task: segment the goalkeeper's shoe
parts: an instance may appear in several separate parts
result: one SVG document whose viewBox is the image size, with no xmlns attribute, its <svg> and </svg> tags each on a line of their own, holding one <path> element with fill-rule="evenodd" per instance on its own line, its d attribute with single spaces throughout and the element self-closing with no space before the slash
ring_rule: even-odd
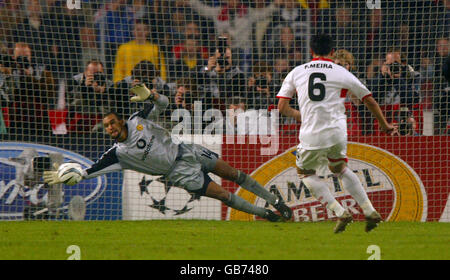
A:
<svg viewBox="0 0 450 280">
<path fill-rule="evenodd" d="M 155 97 L 151 90 L 148 89 L 145 84 L 141 83 L 143 84 L 139 84 L 131 88 L 130 91 L 136 96 L 131 97 L 130 101 L 136 102 L 140 102 L 148 100 L 153 101 Z"/>
<path fill-rule="evenodd" d="M 379 224 L 382 220 L 382 218 L 378 212 L 374 211 L 373 213 L 368 216 L 365 217 L 366 221 L 366 225 L 365 230 L 367 232 L 369 232 L 378 226 L 378 222 Z"/>
<path fill-rule="evenodd" d="M 276 210 L 278 210 L 283 218 L 284 219 L 288 221 L 289 220 L 291 220 L 293 212 L 291 208 L 286 205 L 280 198 L 278 198 L 273 206 Z"/>
<path fill-rule="evenodd" d="M 282 217 L 278 215 L 277 215 L 272 211 L 268 209 L 266 209 L 266 212 L 264 216 L 262 217 L 268 220 L 269 221 L 274 222 L 278 222 L 283 221 Z"/>
<path fill-rule="evenodd" d="M 345 231 L 347 225 L 353 221 L 353 218 L 351 214 L 346 210 L 345 210 L 341 217 L 338 217 L 337 223 L 334 229 L 334 233 L 339 233 Z"/>
</svg>

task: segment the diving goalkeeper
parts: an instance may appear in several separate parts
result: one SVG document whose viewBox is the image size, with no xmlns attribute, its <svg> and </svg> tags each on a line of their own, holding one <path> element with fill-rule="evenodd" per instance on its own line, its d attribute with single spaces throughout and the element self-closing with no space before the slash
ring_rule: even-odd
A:
<svg viewBox="0 0 450 280">
<path fill-rule="evenodd" d="M 144 110 L 134 113 L 126 122 L 116 112 L 110 112 L 103 117 L 103 125 L 107 134 L 111 136 L 116 142 L 110 149 L 103 154 L 99 160 L 90 167 L 83 170 L 82 179 L 90 179 L 111 172 L 129 169 L 151 175 L 163 175 L 172 185 L 183 188 L 188 192 L 217 199 L 221 201 L 226 205 L 235 209 L 258 216 L 273 222 L 284 220 L 290 220 L 292 216 L 292 210 L 287 206 L 275 195 L 264 189 L 261 185 L 248 175 L 232 167 L 215 153 L 200 145 L 183 143 L 177 144 L 172 141 L 172 137 L 168 131 L 154 122 L 157 116 L 165 110 L 169 102 L 167 97 L 147 88 L 143 83 L 132 88 L 131 92 L 136 96 L 131 97 L 131 101 L 139 102 L 151 101 L 145 105 Z M 227 191 L 211 179 L 208 174 L 210 172 L 219 176 L 224 179 L 230 180 L 265 200 L 280 212 L 280 216 L 268 209 L 256 206 L 236 195 Z M 45 171 L 44 176 L 45 182 L 51 185 L 62 183 L 56 171 Z"/>
</svg>

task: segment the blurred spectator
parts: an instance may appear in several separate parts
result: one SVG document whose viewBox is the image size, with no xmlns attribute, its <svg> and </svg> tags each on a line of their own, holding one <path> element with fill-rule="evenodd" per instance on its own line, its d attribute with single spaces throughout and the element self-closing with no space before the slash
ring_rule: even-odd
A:
<svg viewBox="0 0 450 280">
<path fill-rule="evenodd" d="M 101 53 L 99 49 L 96 40 L 95 29 L 87 26 L 82 28 L 81 28 L 80 32 L 81 50 L 81 57 L 79 60 L 79 68 L 78 72 L 83 70 L 85 66 L 89 61 L 94 60 L 100 57 L 101 57 Z"/>
<path fill-rule="evenodd" d="M 53 68 L 53 73 L 55 73 L 59 76 L 65 78 L 70 78 L 80 70 L 79 60 L 82 54 L 82 49 L 80 37 L 81 36 L 80 32 L 87 20 L 81 12 L 81 10 L 73 9 L 69 9 L 65 3 L 63 3 L 58 6 L 54 6 L 50 12 L 49 17 L 49 23 L 51 24 L 48 29 L 51 33 L 52 41 L 51 53 L 54 58 L 52 62 Z"/>
<path fill-rule="evenodd" d="M 368 79 L 373 79 L 380 71 L 381 67 L 384 63 L 384 58 L 379 54 L 374 54 L 367 68 L 365 76 Z"/>
<path fill-rule="evenodd" d="M 198 39 L 200 39 L 200 32 L 199 27 L 197 23 L 199 22 L 198 17 L 196 17 L 190 7 L 181 5 L 178 1 L 175 1 L 174 5 L 170 7 L 168 20 L 166 22 L 166 26 L 163 32 L 165 33 L 166 37 L 165 44 L 168 50 L 171 50 L 173 46 L 183 43 L 186 37 L 188 31 L 194 36 Z"/>
<path fill-rule="evenodd" d="M 170 58 L 180 59 L 181 57 L 181 53 L 184 51 L 186 42 L 187 39 L 191 39 L 196 40 L 197 44 L 200 49 L 201 55 L 203 59 L 207 59 L 209 57 L 209 53 L 208 48 L 202 45 L 202 43 L 200 29 L 197 23 L 193 22 L 187 22 L 185 26 L 183 36 L 182 35 L 183 40 L 172 48 L 172 57 Z"/>
<path fill-rule="evenodd" d="M 399 113 L 398 121 L 399 119 L 398 130 L 400 135 L 405 135 L 418 136 L 417 129 L 417 122 L 407 107 L 402 107 Z"/>
<path fill-rule="evenodd" d="M 133 20 L 135 21 L 140 20 L 150 20 L 148 19 L 149 13 L 149 6 L 150 6 L 147 0 L 132 0 L 131 5 L 131 6 L 127 7 L 130 9 L 133 16 Z"/>
<path fill-rule="evenodd" d="M 179 109 L 184 109 L 189 110 L 189 111 L 193 109 L 193 99 L 196 98 L 196 86 L 193 80 L 191 79 L 185 78 L 176 81 L 176 92 L 172 103 L 171 104 L 171 108 L 172 110 Z"/>
<path fill-rule="evenodd" d="M 131 75 L 131 71 L 133 67 L 143 60 L 147 60 L 151 62 L 155 65 L 156 69 L 160 71 L 161 77 L 165 80 L 167 79 L 166 70 L 166 63 L 164 55 L 156 44 L 151 43 L 148 39 L 150 32 L 149 27 L 145 21 L 137 21 L 134 26 L 133 33 L 135 39 L 120 46 L 117 52 L 116 61 L 114 68 L 114 82 L 117 82 L 123 79 L 127 76 Z"/>
<path fill-rule="evenodd" d="M 266 32 L 272 20 L 271 16 L 266 18 L 267 19 L 262 19 L 257 21 L 253 23 L 252 39 L 253 43 L 253 60 L 263 59 L 264 57 L 266 45 Z M 255 9 L 260 9 L 264 8 L 267 4 L 267 0 L 258 0 L 254 1 L 249 2 L 250 7 L 257 8 Z"/>
<path fill-rule="evenodd" d="M 337 49 L 333 54 L 333 60 L 336 64 L 340 65 L 345 68 L 349 71 L 353 73 L 356 70 L 355 65 L 355 59 L 353 55 L 348 51 L 344 49 Z"/>
<path fill-rule="evenodd" d="M 17 26 L 25 19 L 25 14 L 24 9 L 21 3 L 21 0 L 10 0 L 4 2 L 0 4 L 0 44 L 4 44 L 7 47 L 11 47 L 14 42 L 14 31 L 17 30 Z"/>
<path fill-rule="evenodd" d="M 195 75 L 199 89 L 199 95 L 205 107 L 204 109 L 215 108 L 224 111 L 225 100 L 233 96 L 239 96 L 245 94 L 246 90 L 246 78 L 244 73 L 238 67 L 233 65 L 232 52 L 230 48 L 226 48 L 224 57 L 221 54 L 217 48 L 214 55 L 209 58 L 207 66 L 200 69 Z"/>
<path fill-rule="evenodd" d="M 392 43 L 388 36 L 390 32 L 388 29 L 385 11 L 384 9 L 371 9 L 369 15 L 367 24 L 367 28 L 366 47 L 367 45 L 366 54 L 368 59 L 365 61 L 369 62 L 373 59 L 372 61 L 377 61 L 376 58 L 383 54 L 387 51 L 387 45 Z"/>
<path fill-rule="evenodd" d="M 420 60 L 420 64 L 419 71 L 421 75 L 421 82 L 422 84 L 432 80 L 434 76 L 434 70 L 435 72 L 434 66 L 434 62 L 432 58 L 430 58 L 428 54 L 424 53 L 421 56 Z"/>
<path fill-rule="evenodd" d="M 95 15 L 94 19 L 98 32 L 100 45 L 104 48 L 106 73 L 108 77 L 112 77 L 112 72 L 116 53 L 119 46 L 131 40 L 134 20 L 134 15 L 131 7 L 127 4 L 127 0 L 111 0 L 111 2 L 107 3 L 100 8 Z"/>
<path fill-rule="evenodd" d="M 12 102 L 10 109 L 10 118 L 11 122 L 10 139 L 14 139 L 26 141 L 42 141 L 43 137 L 51 135 L 51 128 L 48 116 L 47 110 L 55 104 L 56 95 L 55 88 L 55 83 L 52 75 L 43 64 L 36 63 L 31 47 L 25 43 L 16 43 L 14 47 L 14 52 L 11 63 L 11 73 L 13 81 Z"/>
<path fill-rule="evenodd" d="M 68 80 L 66 96 L 69 115 L 69 131 L 74 132 L 91 132 L 97 129 L 99 125 L 101 125 L 102 116 L 106 113 L 111 110 L 111 98 L 110 96 L 113 91 L 113 85 L 112 81 L 108 80 L 105 71 L 103 63 L 97 60 L 93 60 L 88 62 L 83 73 L 76 74 L 72 79 Z"/>
<path fill-rule="evenodd" d="M 208 55 L 207 50 L 201 47 L 196 39 L 192 38 L 189 38 L 184 41 L 184 44 L 179 45 L 180 49 L 178 49 L 173 59 L 171 60 L 169 69 L 171 79 L 179 79 L 183 77 L 189 77 L 193 75 L 197 71 L 199 67 L 206 66 L 207 64 Z"/>
<path fill-rule="evenodd" d="M 442 71 L 443 71 L 443 75 L 447 83 L 450 83 L 450 55 L 445 59 L 444 63 Z"/>
<path fill-rule="evenodd" d="M 436 54 L 434 62 L 435 67 L 434 72 L 435 73 L 433 82 L 434 88 L 434 92 L 433 103 L 435 110 L 435 134 L 442 134 L 446 132 L 449 133 L 448 126 L 450 111 L 449 85 L 444 76 L 443 71 L 444 66 L 444 62 L 450 54 L 450 42 L 449 38 L 441 37 L 436 42 Z"/>
<path fill-rule="evenodd" d="M 324 9 L 320 10 L 317 27 L 317 32 L 330 34 L 334 39 L 336 49 L 345 49 L 352 53 L 358 63 L 365 61 L 366 57 L 365 43 L 366 37 L 364 33 L 364 29 L 360 27 L 359 17 L 360 13 L 356 13 L 357 9 L 352 9 L 351 5 L 345 2 L 343 3 L 339 2 L 335 9 Z M 365 64 L 360 70 L 360 65 L 356 65 L 358 73 L 365 71 Z M 364 11 L 367 9 L 363 9 L 360 11 Z"/>
<path fill-rule="evenodd" d="M 273 70 L 267 63 L 263 62 L 258 62 L 253 67 L 253 76 L 249 78 L 248 83 L 247 104 L 248 108 L 257 110 L 262 109 L 269 109 L 269 106 L 276 104 L 276 86 L 272 78 L 272 74 Z"/>
<path fill-rule="evenodd" d="M 246 107 L 246 103 L 244 98 L 237 96 L 235 96 L 227 100 L 227 106 L 225 124 L 225 130 L 226 134 L 234 134 L 238 133 L 238 121 L 237 116 L 245 112 L 247 108 Z M 244 124 L 248 126 L 248 119 L 244 119 L 247 123 Z M 244 133 L 242 134 L 245 134 L 245 130 L 248 130 L 249 128 L 244 127 Z"/>
<path fill-rule="evenodd" d="M 302 9 L 301 5 L 299 1 L 285 0 L 280 0 L 280 7 L 274 14 L 268 27 L 264 39 L 264 53 L 269 55 L 270 60 L 277 52 L 273 53 L 274 49 L 276 51 L 280 44 L 279 42 L 286 32 L 288 27 L 292 35 L 295 46 L 291 46 L 300 52 L 300 58 L 310 50 L 307 50 L 306 44 L 301 45 L 301 42 L 307 42 L 307 39 L 309 24 L 306 14 L 306 9 Z"/>
<path fill-rule="evenodd" d="M 0 51 L 0 134 L 6 133 L 6 128 L 9 124 L 8 119 L 9 121 L 9 107 L 11 104 L 13 96 L 14 96 L 13 91 L 14 87 L 12 74 L 12 58 L 6 53 Z"/>
<path fill-rule="evenodd" d="M 246 105 L 245 99 L 244 99 L 241 97 L 236 96 L 231 98 L 227 101 L 227 109 L 235 110 L 239 110 L 245 111 L 247 106 Z"/>
<path fill-rule="evenodd" d="M 284 79 L 288 73 L 292 70 L 292 67 L 290 66 L 289 61 L 286 57 L 282 56 L 275 56 L 273 64 L 273 77 L 274 83 L 280 85 L 283 83 Z M 275 90 L 278 91 L 278 89 Z"/>
<path fill-rule="evenodd" d="M 18 24 L 16 29 L 14 31 L 14 42 L 26 42 L 33 51 L 33 58 L 40 64 L 44 64 L 49 65 L 49 47 L 53 45 L 51 34 L 51 24 L 49 20 L 44 18 L 39 0 L 28 0 L 26 7 L 26 17 L 22 23 Z"/>
<path fill-rule="evenodd" d="M 274 56 L 280 56 L 285 58 L 290 61 L 290 66 L 293 67 L 302 64 L 303 59 L 303 55 L 301 47 L 299 42 L 295 39 L 293 31 L 289 26 L 280 27 L 279 38 L 273 46 L 273 48 L 268 49 L 268 54 L 267 52 L 266 56 L 272 63 L 274 60 Z"/>
<path fill-rule="evenodd" d="M 151 36 L 151 38 L 148 38 L 152 43 L 159 44 L 160 49 L 164 52 L 167 50 L 165 48 L 166 44 L 165 39 L 169 34 L 165 34 L 166 26 L 165 26 L 170 16 L 169 6 L 173 1 L 159 0 L 128 0 L 132 4 L 126 6 L 127 11 L 128 11 L 132 18 L 131 23 L 133 24 L 137 21 L 141 22 L 145 22 L 148 24 Z M 133 27 L 131 25 L 130 30 L 130 39 L 131 41 L 132 31 Z"/>
<path fill-rule="evenodd" d="M 188 0 L 190 5 L 199 15 L 210 19 L 214 21 L 216 30 L 216 35 L 220 35 L 224 33 L 229 33 L 232 39 L 231 48 L 238 58 L 238 64 L 245 73 L 249 72 L 250 70 L 252 51 L 252 26 L 254 22 L 270 17 L 277 7 L 280 0 L 276 0 L 271 4 L 264 8 L 251 8 L 247 6 L 240 0 L 228 0 L 224 1 L 222 6 L 218 7 L 213 7 L 204 4 L 199 0 Z"/>
<path fill-rule="evenodd" d="M 393 48 L 387 52 L 384 64 L 380 67 L 380 71 L 375 78 L 368 80 L 369 87 L 372 91 L 374 97 L 380 105 L 391 104 L 389 105 L 399 104 L 400 108 L 407 107 L 411 112 L 420 100 L 420 73 L 416 72 L 407 62 L 405 56 L 400 49 Z M 389 112 L 386 112 L 387 118 L 391 118 L 395 116 L 389 116 Z"/>
<path fill-rule="evenodd" d="M 422 102 L 421 102 L 423 110 L 432 111 L 433 95 L 433 90 L 434 70 L 435 72 L 433 59 L 427 52 L 422 52 L 420 59 L 420 65 L 419 69 L 420 77 L 420 83 L 422 99 Z"/>
<path fill-rule="evenodd" d="M 394 41 L 396 46 L 401 52 L 405 57 L 409 63 L 414 67 L 418 67 L 420 64 L 420 56 L 417 55 L 417 53 L 420 53 L 420 46 L 421 46 L 420 42 L 417 38 L 417 34 L 411 30 L 411 28 L 407 22 L 402 22 L 396 29 L 394 35 Z"/>
<path fill-rule="evenodd" d="M 449 29 L 450 23 L 450 0 L 444 0 L 439 2 L 443 3 L 442 4 L 444 8 L 440 7 L 438 9 L 437 15 L 438 13 L 438 19 L 436 25 L 436 33 L 438 34 L 442 34 L 445 38 L 450 38 L 450 27 Z"/>
</svg>

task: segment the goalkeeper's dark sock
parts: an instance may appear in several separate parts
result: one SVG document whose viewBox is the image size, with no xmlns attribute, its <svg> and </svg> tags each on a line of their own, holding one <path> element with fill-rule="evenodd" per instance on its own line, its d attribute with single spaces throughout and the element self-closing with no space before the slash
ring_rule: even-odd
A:
<svg viewBox="0 0 450 280">
<path fill-rule="evenodd" d="M 250 203 L 244 199 L 232 193 L 230 193 L 230 197 L 229 197 L 228 201 L 224 201 L 224 204 L 237 210 L 256 215 L 263 217 L 265 216 L 266 210 L 265 208 L 258 207 Z"/>
<path fill-rule="evenodd" d="M 271 193 L 260 185 L 260 184 L 248 175 L 245 173 L 238 170 L 238 177 L 236 181 L 235 182 L 243 188 L 253 193 L 267 201 L 271 205 L 275 204 L 277 200 L 277 196 Z"/>
</svg>

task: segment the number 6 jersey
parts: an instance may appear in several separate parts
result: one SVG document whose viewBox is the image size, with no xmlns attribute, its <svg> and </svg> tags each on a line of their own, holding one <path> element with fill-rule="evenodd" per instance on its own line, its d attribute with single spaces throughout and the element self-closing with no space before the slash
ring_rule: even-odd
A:
<svg viewBox="0 0 450 280">
<path fill-rule="evenodd" d="M 371 95 L 370 91 L 351 73 L 343 67 L 334 63 L 331 59 L 323 58 L 315 58 L 310 62 L 296 67 L 287 75 L 276 98 L 284 98 L 291 99 L 296 92 L 297 95 L 302 122 L 299 135 L 300 147 L 304 149 L 311 150 L 321 149 L 330 147 L 342 141 L 347 141 L 347 124 L 344 104 L 347 92 L 350 92 L 359 99 L 362 100 L 366 97 Z"/>
</svg>

